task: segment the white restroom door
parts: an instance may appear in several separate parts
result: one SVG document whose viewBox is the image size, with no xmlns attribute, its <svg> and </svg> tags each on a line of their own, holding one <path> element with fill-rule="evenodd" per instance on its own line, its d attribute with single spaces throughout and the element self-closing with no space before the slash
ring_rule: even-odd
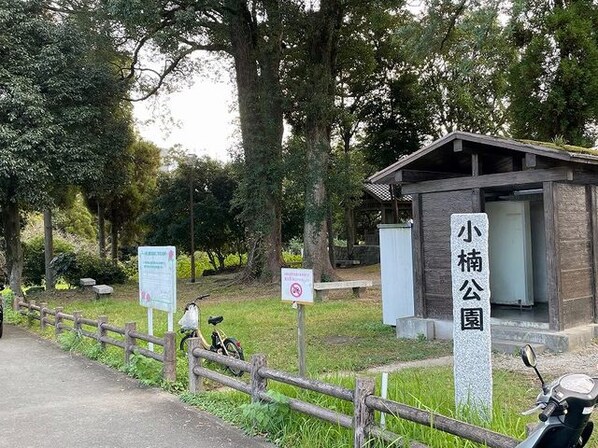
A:
<svg viewBox="0 0 598 448">
<path fill-rule="evenodd" d="M 497 304 L 519 305 L 533 305 L 533 281 L 530 214 L 529 201 L 497 201 L 486 203 L 485 207 L 489 222 L 489 251 L 491 302 Z"/>
</svg>

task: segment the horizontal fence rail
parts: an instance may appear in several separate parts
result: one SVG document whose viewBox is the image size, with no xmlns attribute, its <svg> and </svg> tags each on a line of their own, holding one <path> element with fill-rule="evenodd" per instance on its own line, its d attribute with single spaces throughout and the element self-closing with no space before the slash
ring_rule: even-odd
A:
<svg viewBox="0 0 598 448">
<path fill-rule="evenodd" d="M 293 398 L 287 398 L 290 409 L 309 415 L 354 431 L 354 448 L 363 448 L 370 445 L 372 438 L 378 438 L 390 443 L 394 446 L 407 446 L 411 448 L 430 448 L 420 442 L 408 440 L 376 425 L 374 419 L 374 411 L 381 412 L 478 443 L 484 444 L 489 448 L 515 448 L 519 441 L 510 437 L 438 414 L 379 397 L 374 395 L 375 379 L 358 376 L 354 390 L 268 368 L 265 355 L 253 355 L 250 363 L 202 349 L 200 338 L 190 338 L 187 355 L 189 363 L 189 389 L 193 394 L 204 390 L 203 379 L 211 380 L 251 396 L 252 402 L 271 402 L 275 400 L 266 392 L 268 380 L 274 381 L 330 396 L 353 404 L 354 412 L 352 416 Z M 208 360 L 229 367 L 249 372 L 251 379 L 250 384 L 204 367 L 203 360 Z"/>
<path fill-rule="evenodd" d="M 20 300 L 15 303 L 19 313 L 27 317 L 31 325 L 34 320 L 39 320 L 42 331 L 48 327 L 54 327 L 56 336 L 65 331 L 73 331 L 80 335 L 97 341 L 100 345 L 102 350 L 105 350 L 107 345 L 115 346 L 124 350 L 124 358 L 126 366 L 130 364 L 132 354 L 140 355 L 163 363 L 163 378 L 168 381 L 176 381 L 176 355 L 175 332 L 168 332 L 161 338 L 136 331 L 136 322 L 126 323 L 124 328 L 109 324 L 106 316 L 99 316 L 97 320 L 86 318 L 79 312 L 68 314 L 63 312 L 63 308 L 49 309 L 46 303 L 36 304 L 34 300 L 27 302 Z M 163 347 L 163 353 L 157 353 L 137 345 L 137 341 L 143 341 Z M 123 337 L 123 341 L 110 336 L 109 333 L 113 333 Z M 72 322 L 72 324 L 65 324 L 65 321 Z"/>
</svg>

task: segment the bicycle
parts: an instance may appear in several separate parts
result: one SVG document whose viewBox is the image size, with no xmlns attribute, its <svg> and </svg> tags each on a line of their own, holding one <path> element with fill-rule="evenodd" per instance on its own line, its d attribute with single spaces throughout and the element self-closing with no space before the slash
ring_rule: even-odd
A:
<svg viewBox="0 0 598 448">
<path fill-rule="evenodd" d="M 186 305 L 185 309 L 185 313 L 178 323 L 183 327 L 179 331 L 184 334 L 180 342 L 179 347 L 181 351 L 187 352 L 187 342 L 189 338 L 199 338 L 201 343 L 201 348 L 217 353 L 237 359 L 245 360 L 243 350 L 239 341 L 232 337 L 227 337 L 225 333 L 215 326 L 224 320 L 223 316 L 210 316 L 207 321 L 213 328 L 211 335 L 211 343 L 208 343 L 201 332 L 199 325 L 199 308 L 196 302 L 204 299 L 210 296 L 209 293 L 198 297 L 194 300 Z M 226 366 L 233 375 L 240 377 L 245 373 L 241 370 Z"/>
</svg>

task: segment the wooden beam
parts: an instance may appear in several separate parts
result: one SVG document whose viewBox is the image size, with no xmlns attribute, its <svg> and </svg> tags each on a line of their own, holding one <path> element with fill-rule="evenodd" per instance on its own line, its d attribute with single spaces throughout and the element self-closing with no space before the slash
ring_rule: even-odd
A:
<svg viewBox="0 0 598 448">
<path fill-rule="evenodd" d="M 429 180 L 448 178 L 462 177 L 464 173 L 453 173 L 433 171 L 417 170 L 400 170 L 395 173 L 394 179 L 396 183 L 406 183 L 419 182 Z"/>
<path fill-rule="evenodd" d="M 598 322 L 598 192 L 596 186 L 591 185 L 586 187 L 589 198 L 589 206 L 591 226 L 591 242 L 592 254 L 593 286 L 593 294 L 594 322 Z"/>
<path fill-rule="evenodd" d="M 471 175 L 474 176 L 479 176 L 480 174 L 480 167 L 479 154 L 477 153 L 472 153 L 471 156 L 472 166 L 472 170 Z"/>
<path fill-rule="evenodd" d="M 536 154 L 529 153 L 525 153 L 524 166 L 525 169 L 531 169 L 536 168 L 537 165 Z"/>
<path fill-rule="evenodd" d="M 518 185 L 534 184 L 553 181 L 573 181 L 573 172 L 570 168 L 557 168 L 541 170 L 525 171 L 483 175 L 474 177 L 461 177 L 457 178 L 425 181 L 408 185 L 404 185 L 402 189 L 403 194 L 427 193 L 436 192 L 505 186 Z"/>
<path fill-rule="evenodd" d="M 453 151 L 456 152 L 462 152 L 463 150 L 463 140 L 459 139 L 455 139 L 453 142 Z"/>
<path fill-rule="evenodd" d="M 558 243 L 558 220 L 556 215 L 557 211 L 555 188 L 555 182 L 544 182 L 543 187 L 544 210 L 545 226 L 547 283 L 549 315 L 549 326 L 552 331 L 562 331 L 562 318 L 559 289 L 560 283 L 560 261 Z"/>
<path fill-rule="evenodd" d="M 575 170 L 573 173 L 573 183 L 598 185 L 598 173 L 589 172 L 585 171 L 579 171 Z"/>
<path fill-rule="evenodd" d="M 421 195 L 415 193 L 412 197 L 412 212 L 413 216 L 412 239 L 413 264 L 414 282 L 414 313 L 416 317 L 427 317 L 425 303 L 424 273 L 423 264 L 423 239 L 422 216 L 422 204 Z"/>
</svg>

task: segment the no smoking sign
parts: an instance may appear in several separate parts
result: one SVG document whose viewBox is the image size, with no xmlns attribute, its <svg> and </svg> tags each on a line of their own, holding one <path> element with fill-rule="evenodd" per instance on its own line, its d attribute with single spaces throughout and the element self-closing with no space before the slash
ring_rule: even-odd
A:
<svg viewBox="0 0 598 448">
<path fill-rule="evenodd" d="M 291 269 L 283 268 L 281 271 L 281 286 L 282 300 L 300 303 L 313 303 L 313 271 L 310 269 Z"/>
</svg>

